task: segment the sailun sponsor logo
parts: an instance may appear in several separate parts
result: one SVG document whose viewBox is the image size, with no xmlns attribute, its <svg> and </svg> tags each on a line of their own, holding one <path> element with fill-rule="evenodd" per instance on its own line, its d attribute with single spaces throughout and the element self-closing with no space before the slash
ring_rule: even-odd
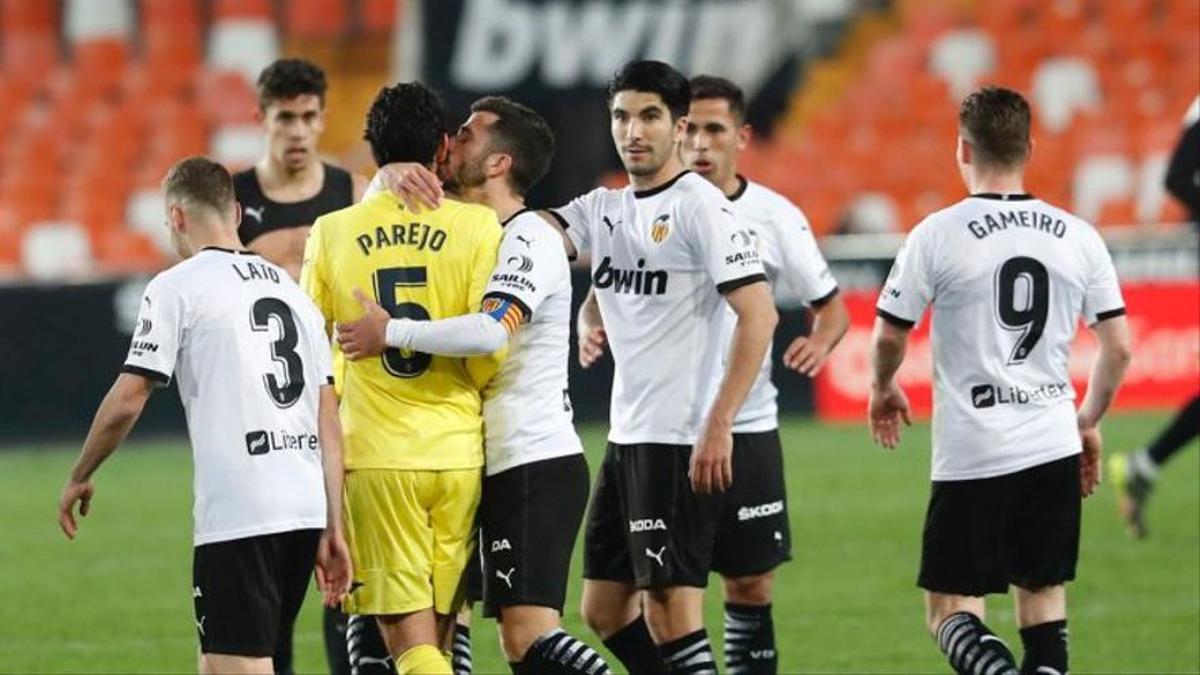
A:
<svg viewBox="0 0 1200 675">
<path fill-rule="evenodd" d="M 645 270 L 645 260 L 640 258 L 637 262 L 637 268 L 632 270 L 618 268 L 612 266 L 610 257 L 605 256 L 593 274 L 593 283 L 600 289 L 612 289 L 614 293 L 640 295 L 662 295 L 666 293 L 669 276 L 668 272 L 664 270 Z"/>
<path fill-rule="evenodd" d="M 629 531 L 633 533 L 658 530 L 665 531 L 668 529 L 663 519 L 659 518 L 646 518 L 646 519 L 629 520 Z"/>
</svg>

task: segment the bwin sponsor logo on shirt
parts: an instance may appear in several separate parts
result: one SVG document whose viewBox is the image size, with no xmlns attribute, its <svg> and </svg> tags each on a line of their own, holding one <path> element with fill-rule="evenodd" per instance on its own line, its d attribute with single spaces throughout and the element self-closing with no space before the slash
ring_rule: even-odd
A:
<svg viewBox="0 0 1200 675">
<path fill-rule="evenodd" d="M 613 267 L 611 263 L 611 258 L 606 256 L 593 274 L 593 283 L 600 289 L 612 289 L 614 293 L 621 294 L 646 295 L 662 295 L 666 293 L 669 275 L 666 270 L 645 270 L 645 259 L 639 259 L 637 263 L 637 269 L 629 270 Z"/>
<path fill-rule="evenodd" d="M 629 529 L 630 533 L 659 530 L 664 531 L 668 529 L 663 519 L 646 518 L 648 519 L 629 520 Z"/>
<path fill-rule="evenodd" d="M 738 509 L 737 515 L 739 521 L 746 521 L 754 519 L 762 518 L 781 513 L 784 509 L 784 504 L 782 500 L 751 506 L 745 506 Z"/>
</svg>

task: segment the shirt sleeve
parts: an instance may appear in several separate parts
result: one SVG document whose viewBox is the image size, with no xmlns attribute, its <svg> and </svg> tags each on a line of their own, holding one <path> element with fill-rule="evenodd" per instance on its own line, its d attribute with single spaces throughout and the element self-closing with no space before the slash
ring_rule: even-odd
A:
<svg viewBox="0 0 1200 675">
<path fill-rule="evenodd" d="M 901 328 L 911 328 L 919 322 L 925 310 L 933 300 L 933 288 L 931 266 L 932 257 L 924 229 L 919 226 L 909 234 L 897 255 L 877 303 L 876 315 Z"/>
<path fill-rule="evenodd" d="M 308 295 L 324 319 L 326 333 L 331 334 L 333 315 L 332 295 L 327 282 L 325 266 L 323 258 L 324 252 L 322 241 L 322 219 L 318 218 L 310 230 L 306 242 L 300 280 L 301 289 Z"/>
<path fill-rule="evenodd" d="M 493 271 L 496 266 L 502 231 L 494 214 L 488 211 L 488 222 L 481 229 L 481 234 L 476 245 L 471 275 L 468 302 L 468 307 L 479 307 Z M 504 349 L 492 354 L 468 358 L 466 362 L 467 370 L 479 390 L 483 389 L 499 369 L 505 355 Z"/>
<path fill-rule="evenodd" d="M 1090 326 L 1100 321 L 1126 314 L 1125 306 L 1111 254 L 1097 232 L 1090 248 L 1090 271 L 1082 309 L 1085 322 Z"/>
<path fill-rule="evenodd" d="M 303 310 L 307 318 L 305 322 L 313 348 L 313 355 L 316 361 L 315 366 L 321 384 L 334 384 L 335 380 L 332 348 L 329 336 L 325 331 L 325 321 L 324 317 L 308 298 L 304 298 L 305 306 Z"/>
<path fill-rule="evenodd" d="M 598 192 L 594 190 L 572 200 L 565 205 L 551 209 L 547 212 L 558 221 L 563 228 L 566 235 L 576 250 L 576 254 L 583 254 L 591 248 L 593 210 L 591 206 Z"/>
<path fill-rule="evenodd" d="M 790 203 L 779 210 L 777 239 L 780 252 L 781 267 L 776 281 L 777 297 L 797 298 L 807 305 L 819 307 L 833 297 L 838 291 L 837 282 L 819 248 L 808 221 L 802 212 Z"/>
<path fill-rule="evenodd" d="M 684 220 L 684 230 L 690 237 L 691 243 L 700 253 L 710 278 L 717 288 L 718 292 L 724 295 L 742 286 L 761 281 L 765 282 L 766 278 L 754 238 L 749 229 L 737 220 L 729 204 L 720 196 L 710 197 L 701 193 Z"/>
<path fill-rule="evenodd" d="M 569 270 L 559 234 L 537 214 L 525 214 L 508 225 L 500 244 L 498 259 L 484 294 L 484 301 L 491 299 L 512 302 L 521 312 L 521 322 L 528 322 L 554 286 Z M 485 306 L 482 311 L 490 313 Z"/>
<path fill-rule="evenodd" d="M 185 300 L 178 290 L 158 276 L 149 283 L 144 293 L 129 351 L 122 371 L 142 376 L 164 386 L 169 383 L 173 375 L 185 328 Z"/>
</svg>

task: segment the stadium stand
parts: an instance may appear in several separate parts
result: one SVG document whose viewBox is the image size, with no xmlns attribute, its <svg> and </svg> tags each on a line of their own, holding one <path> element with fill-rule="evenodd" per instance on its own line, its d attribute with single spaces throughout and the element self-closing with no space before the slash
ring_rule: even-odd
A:
<svg viewBox="0 0 1200 675">
<path fill-rule="evenodd" d="M 1166 159 L 1200 80 L 1200 2 L 1193 0 L 1014 0 L 1010 2 L 898 0 L 888 3 L 823 0 L 803 5 L 813 26 L 854 14 L 831 57 L 810 60 L 774 133 L 746 155 L 747 172 L 803 205 L 817 231 L 903 229 L 962 194 L 951 156 L 955 133 L 952 115 L 958 97 L 975 85 L 992 82 L 1021 88 L 1035 100 L 1037 123 L 1030 189 L 1105 225 L 1184 220 L 1183 212 L 1161 190 Z M 160 216 L 154 214 L 157 182 L 171 161 L 188 154 L 209 154 L 236 167 L 252 162 L 260 150 L 253 83 L 260 69 L 282 53 L 305 52 L 331 68 L 331 105 L 342 110 L 370 95 L 379 82 L 358 63 L 363 35 L 385 45 L 397 35 L 401 0 L 0 0 L 0 139 L 0 268 L 32 275 L 25 241 L 50 223 L 69 223 L 86 235 L 88 265 L 67 265 L 63 270 L 123 273 L 157 269 L 168 261 Z M 324 150 L 354 152 L 358 123 L 330 126 Z M 361 150 L 344 158 L 362 162 Z"/>
</svg>

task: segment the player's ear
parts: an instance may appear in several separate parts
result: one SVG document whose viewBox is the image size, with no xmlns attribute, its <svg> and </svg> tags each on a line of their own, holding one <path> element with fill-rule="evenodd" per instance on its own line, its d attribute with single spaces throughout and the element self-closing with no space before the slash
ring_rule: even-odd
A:
<svg viewBox="0 0 1200 675">
<path fill-rule="evenodd" d="M 232 219 L 235 231 L 239 228 L 243 213 L 242 204 L 238 201 L 234 199 L 232 209 L 233 213 L 233 217 Z"/>
<path fill-rule="evenodd" d="M 489 177 L 501 175 L 512 170 L 513 164 L 513 160 L 512 156 L 506 153 L 493 153 L 487 157 L 487 172 Z"/>
<path fill-rule="evenodd" d="M 261 125 L 265 126 L 266 118 L 266 114 L 264 108 L 260 105 L 255 105 L 254 116 L 255 122 Z"/>
<path fill-rule="evenodd" d="M 180 234 L 185 234 L 187 229 L 185 215 L 182 207 L 177 204 L 171 204 L 168 208 L 168 216 L 167 220 L 169 225 L 172 230 Z"/>
<path fill-rule="evenodd" d="M 972 164 L 972 148 L 969 142 L 963 137 L 960 134 L 957 138 L 956 158 L 961 165 L 968 165 Z"/>
<path fill-rule="evenodd" d="M 436 152 L 435 159 L 435 165 L 439 166 L 446 162 L 448 158 L 450 145 L 450 139 L 448 134 L 443 133 Z"/>
<path fill-rule="evenodd" d="M 737 132 L 737 150 L 744 150 L 749 144 L 753 136 L 753 130 L 750 124 L 743 123 L 739 128 Z"/>
</svg>

